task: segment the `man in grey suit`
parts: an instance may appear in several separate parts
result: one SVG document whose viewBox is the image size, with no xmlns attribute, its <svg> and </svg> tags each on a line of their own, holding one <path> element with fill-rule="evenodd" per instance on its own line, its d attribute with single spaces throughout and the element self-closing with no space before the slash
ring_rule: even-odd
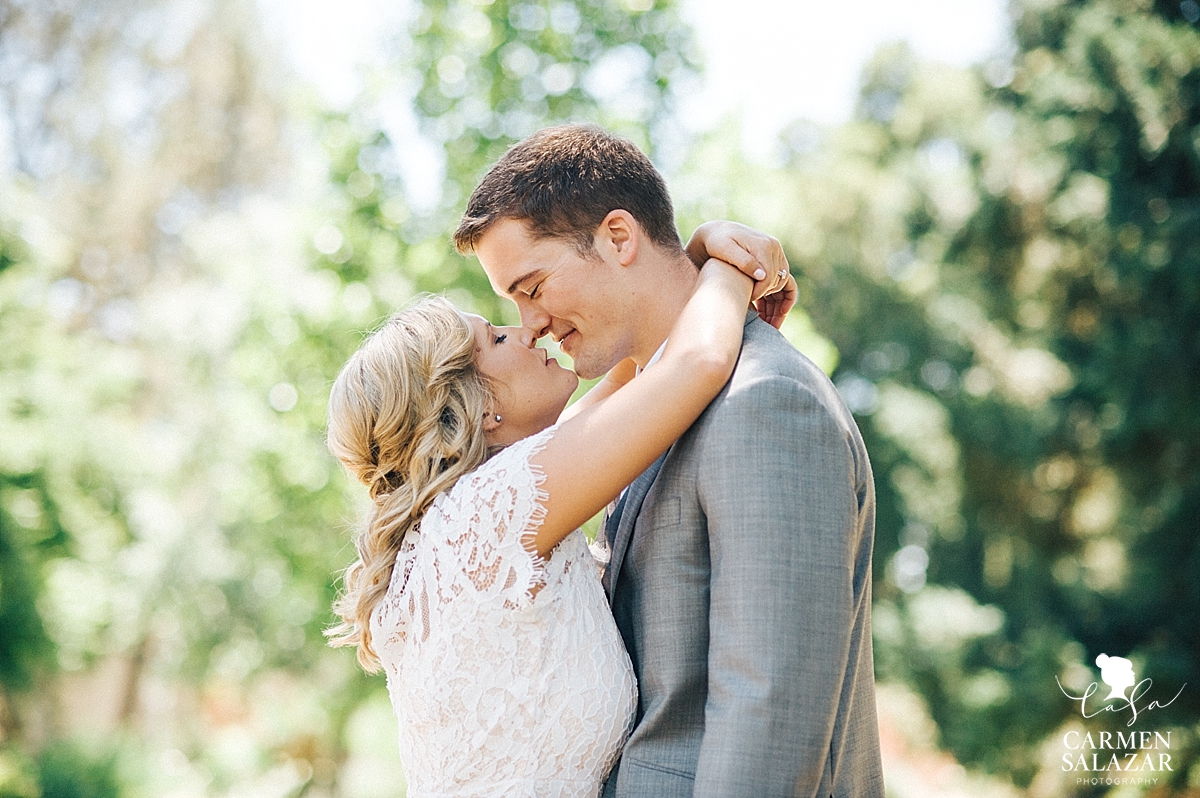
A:
<svg viewBox="0 0 1200 798">
<path fill-rule="evenodd" d="M 599 538 L 611 548 L 603 583 L 638 677 L 639 705 L 635 727 L 603 794 L 623 798 L 669 798 L 689 796 L 883 796 L 874 688 L 870 618 L 874 493 L 870 463 L 856 424 L 827 377 L 752 310 L 747 315 L 742 353 L 732 379 L 690 430 L 624 493 Z M 650 368 L 698 274 L 688 252 L 736 261 L 755 257 L 754 233 L 728 226 L 705 230 L 683 249 L 664 182 L 637 147 L 592 127 L 567 126 L 545 130 L 516 145 L 494 166 L 473 194 L 454 240 L 463 252 L 500 241 L 521 251 L 521 244 L 551 237 L 574 243 L 561 258 L 501 266 L 480 257 L 495 290 L 517 303 L 523 325 L 559 341 L 582 377 L 598 377 L 628 358 Z M 622 237 L 618 245 L 630 247 L 628 265 L 608 266 L 589 253 L 600 235 Z"/>
</svg>

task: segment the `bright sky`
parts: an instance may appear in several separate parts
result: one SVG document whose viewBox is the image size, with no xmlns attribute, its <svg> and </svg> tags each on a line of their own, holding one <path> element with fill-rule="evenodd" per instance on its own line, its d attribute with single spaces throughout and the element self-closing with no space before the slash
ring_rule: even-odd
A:
<svg viewBox="0 0 1200 798">
<path fill-rule="evenodd" d="M 924 58 L 964 66 L 985 60 L 1002 52 L 1010 38 L 1005 0 L 735 0 L 682 0 L 684 16 L 695 28 L 706 62 L 704 95 L 683 109 L 687 126 L 702 129 L 715 111 L 741 111 L 749 151 L 759 154 L 768 149 L 776 133 L 789 122 L 802 117 L 821 123 L 837 123 L 849 120 L 856 100 L 860 70 L 880 45 L 904 39 Z"/>
<path fill-rule="evenodd" d="M 685 100 L 682 117 L 686 127 L 701 131 L 731 112 L 743 114 L 746 148 L 751 155 L 766 155 L 779 129 L 799 117 L 830 125 L 847 120 L 853 111 L 860 69 L 879 45 L 906 39 L 921 57 L 959 65 L 976 63 L 1003 52 L 1009 39 L 1006 0 L 680 0 L 684 19 L 694 27 L 705 57 L 704 85 L 698 94 Z M 400 21 L 411 5 L 402 0 L 268 0 L 259 0 L 271 29 L 283 37 L 297 67 L 334 105 L 346 105 L 358 91 L 360 65 L 381 57 L 380 35 L 399 29 Z"/>
</svg>

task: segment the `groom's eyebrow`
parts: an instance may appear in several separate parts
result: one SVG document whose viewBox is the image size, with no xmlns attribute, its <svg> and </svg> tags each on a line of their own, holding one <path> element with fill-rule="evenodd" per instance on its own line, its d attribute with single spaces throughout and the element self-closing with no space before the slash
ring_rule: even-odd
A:
<svg viewBox="0 0 1200 798">
<path fill-rule="evenodd" d="M 517 290 L 519 286 L 536 276 L 541 271 L 540 267 L 532 270 L 520 276 L 510 284 L 507 290 L 507 294 L 510 295 L 514 294 Z"/>
</svg>

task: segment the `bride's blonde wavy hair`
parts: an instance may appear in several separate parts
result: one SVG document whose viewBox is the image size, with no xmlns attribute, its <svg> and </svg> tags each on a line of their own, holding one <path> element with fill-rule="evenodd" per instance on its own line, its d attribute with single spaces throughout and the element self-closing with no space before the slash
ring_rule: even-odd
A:
<svg viewBox="0 0 1200 798">
<path fill-rule="evenodd" d="M 333 386 L 328 407 L 327 442 L 331 451 L 353 476 L 369 488 L 371 503 L 365 523 L 355 540 L 358 558 L 343 574 L 343 590 L 333 606 L 341 621 L 326 632 L 332 646 L 358 646 L 357 659 L 368 672 L 379 670 L 378 659 L 371 642 L 370 617 L 389 586 L 396 557 L 405 535 L 418 524 L 435 497 L 486 460 L 489 454 L 482 423 L 492 404 L 493 388 L 476 366 L 474 329 L 463 313 L 442 297 L 428 297 L 389 318 L 344 365 Z"/>
</svg>

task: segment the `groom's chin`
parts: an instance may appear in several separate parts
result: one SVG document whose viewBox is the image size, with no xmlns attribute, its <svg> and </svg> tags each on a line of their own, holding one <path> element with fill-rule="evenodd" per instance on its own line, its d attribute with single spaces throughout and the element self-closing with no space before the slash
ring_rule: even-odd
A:
<svg viewBox="0 0 1200 798">
<path fill-rule="evenodd" d="M 589 380 L 602 377 L 622 360 L 621 356 L 605 351 L 598 351 L 594 348 L 582 347 L 571 347 L 575 350 L 574 354 L 567 352 L 572 358 L 572 369 L 580 379 Z M 577 338 L 573 334 L 572 339 Z"/>
<path fill-rule="evenodd" d="M 589 380 L 598 378 L 604 376 L 605 371 L 594 371 L 590 369 L 581 368 L 576 366 L 573 371 L 580 380 Z"/>
<path fill-rule="evenodd" d="M 588 358 L 585 356 L 577 360 L 573 360 L 572 365 L 572 369 L 579 378 L 583 380 L 589 380 L 598 378 L 604 376 L 611 367 L 604 367 L 604 364 Z"/>
</svg>

